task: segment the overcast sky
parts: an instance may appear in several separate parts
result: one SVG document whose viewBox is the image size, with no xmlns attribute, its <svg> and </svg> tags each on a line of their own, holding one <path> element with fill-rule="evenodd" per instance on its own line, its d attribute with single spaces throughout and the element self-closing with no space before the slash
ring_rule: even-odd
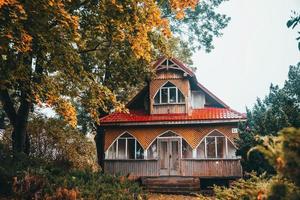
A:
<svg viewBox="0 0 300 200">
<path fill-rule="evenodd" d="M 294 65 L 300 61 L 300 53 L 297 48 L 297 43 L 295 39 L 297 35 L 296 30 L 288 29 L 285 24 L 292 14 L 291 9 L 300 12 L 300 0 L 232 0 L 223 3 L 219 10 L 223 13 L 231 17 L 228 27 L 224 29 L 224 35 L 214 41 L 215 49 L 210 53 L 198 52 L 193 56 L 194 66 L 197 67 L 197 80 L 232 108 L 241 112 L 245 112 L 245 107 L 252 107 L 255 102 L 257 97 L 263 98 L 268 93 L 270 84 L 273 83 L 282 86 L 287 78 L 289 65 Z"/>
</svg>

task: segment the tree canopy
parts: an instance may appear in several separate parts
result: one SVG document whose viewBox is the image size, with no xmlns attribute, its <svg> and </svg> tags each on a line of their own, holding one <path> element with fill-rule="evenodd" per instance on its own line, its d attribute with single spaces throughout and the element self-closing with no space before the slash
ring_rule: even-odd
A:
<svg viewBox="0 0 300 200">
<path fill-rule="evenodd" d="M 5 0 L 0 2 L 0 98 L 3 108 L 13 127 L 14 150 L 24 151 L 26 138 L 26 130 L 29 113 L 34 110 L 34 106 L 46 106 L 54 108 L 59 115 L 72 126 L 77 126 L 76 104 L 80 106 L 89 118 L 97 122 L 99 115 L 104 112 L 124 109 L 123 103 L 128 97 L 128 91 L 142 83 L 152 74 L 150 63 L 160 55 L 172 56 L 176 52 L 182 52 L 183 58 L 190 62 L 192 48 L 187 41 L 177 38 L 177 42 L 173 36 L 183 31 L 189 31 L 189 41 L 198 41 L 197 46 L 204 46 L 207 50 L 212 48 L 212 37 L 221 35 L 220 31 L 225 27 L 229 19 L 223 15 L 217 14 L 214 10 L 223 0 L 214 1 L 182 0 L 159 1 L 149 0 L 112 0 L 89 0 L 57 1 L 49 0 L 35 1 Z"/>
</svg>

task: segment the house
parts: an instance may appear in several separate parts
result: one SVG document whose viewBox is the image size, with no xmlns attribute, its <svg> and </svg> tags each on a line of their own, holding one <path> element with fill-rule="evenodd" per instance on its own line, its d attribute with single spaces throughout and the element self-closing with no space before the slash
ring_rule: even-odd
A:
<svg viewBox="0 0 300 200">
<path fill-rule="evenodd" d="M 104 148 L 105 152 L 104 169 L 107 173 L 116 174 L 131 175 L 137 177 L 196 177 L 202 180 L 232 180 L 242 176 L 242 168 L 240 162 L 240 158 L 235 155 L 236 147 L 234 139 L 238 136 L 238 123 L 245 120 L 245 116 L 232 109 L 198 82 L 193 71 L 176 58 L 170 58 L 162 57 L 153 65 L 156 75 L 127 105 L 129 113 L 112 113 L 100 119 L 100 125 L 103 129 L 105 136 Z"/>
</svg>

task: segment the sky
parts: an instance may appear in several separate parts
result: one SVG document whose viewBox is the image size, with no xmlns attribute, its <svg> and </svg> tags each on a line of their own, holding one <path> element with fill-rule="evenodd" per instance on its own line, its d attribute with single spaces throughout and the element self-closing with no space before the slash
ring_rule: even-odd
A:
<svg viewBox="0 0 300 200">
<path fill-rule="evenodd" d="M 300 60 L 300 52 L 296 41 L 297 31 L 286 28 L 286 23 L 292 14 L 291 9 L 300 12 L 300 0 L 231 0 L 221 5 L 218 11 L 231 17 L 230 23 L 223 31 L 224 35 L 214 41 L 215 48 L 211 53 L 207 53 L 200 51 L 195 53 L 193 57 L 194 67 L 198 67 L 196 73 L 198 81 L 232 108 L 240 112 L 245 112 L 247 107 L 252 108 L 258 97 L 263 98 L 268 94 L 271 83 L 282 86 L 287 78 L 288 70 L 290 65 L 296 65 Z"/>
</svg>

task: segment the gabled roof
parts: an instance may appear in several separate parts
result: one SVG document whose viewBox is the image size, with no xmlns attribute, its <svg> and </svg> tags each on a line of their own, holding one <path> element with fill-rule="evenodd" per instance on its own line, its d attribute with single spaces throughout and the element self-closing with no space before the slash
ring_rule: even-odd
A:
<svg viewBox="0 0 300 200">
<path fill-rule="evenodd" d="M 191 115 L 185 114 L 154 114 L 150 115 L 143 112 L 145 111 L 139 111 L 133 110 L 128 113 L 113 113 L 104 117 L 100 119 L 100 123 L 104 124 L 111 123 L 118 123 L 139 122 L 149 122 L 170 121 L 174 122 L 183 121 L 203 121 L 201 122 L 209 121 L 220 122 L 228 120 L 233 120 L 237 121 L 245 119 L 245 115 L 231 109 L 227 108 L 213 108 L 209 108 L 193 109 Z"/>
<path fill-rule="evenodd" d="M 183 71 L 190 76 L 191 80 L 191 81 L 195 82 L 196 85 L 205 93 L 217 102 L 223 107 L 225 108 L 229 108 L 230 107 L 226 104 L 211 92 L 201 84 L 198 82 L 196 76 L 190 67 L 186 66 L 184 63 L 179 60 L 175 58 L 168 58 L 164 56 L 160 58 L 153 64 L 153 67 L 156 71 L 161 64 L 167 60 L 167 59 L 171 61 L 176 65 Z"/>
<path fill-rule="evenodd" d="M 243 122 L 246 118 L 246 116 L 238 112 L 233 110 L 221 100 L 201 84 L 198 82 L 196 77 L 193 71 L 187 66 L 177 59 L 173 58 L 161 57 L 152 65 L 156 71 L 164 68 L 169 69 L 180 70 L 187 74 L 189 79 L 193 84 L 195 88 L 199 88 L 201 90 L 214 102 L 213 105 L 208 105 L 206 107 L 199 109 L 193 109 L 192 113 L 172 114 L 150 114 L 143 110 L 136 110 L 140 108 L 139 103 L 144 101 L 140 101 L 143 96 L 147 94 L 147 89 L 150 87 L 146 86 L 126 105 L 130 109 L 129 113 L 113 113 L 106 116 L 100 119 L 100 123 L 106 125 L 112 124 L 145 123 L 165 122 L 176 123 L 209 123 L 236 122 L 242 120 Z M 162 65 L 167 59 L 171 61 L 171 65 Z"/>
</svg>

